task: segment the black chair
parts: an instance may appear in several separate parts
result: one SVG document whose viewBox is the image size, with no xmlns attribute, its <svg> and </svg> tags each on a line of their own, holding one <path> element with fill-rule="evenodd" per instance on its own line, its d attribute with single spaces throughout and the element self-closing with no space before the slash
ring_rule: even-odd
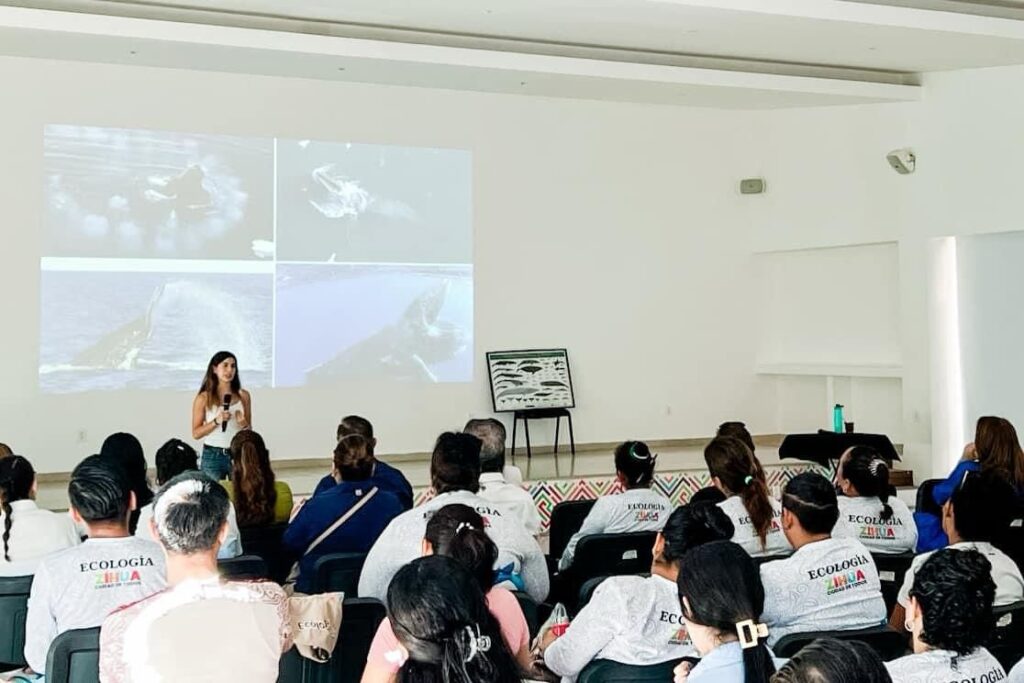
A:
<svg viewBox="0 0 1024 683">
<path fill-rule="evenodd" d="M 539 606 L 528 594 L 514 590 L 513 594 L 517 600 L 527 623 L 531 640 L 537 635 L 541 622 L 539 615 Z"/>
<path fill-rule="evenodd" d="M 586 500 L 564 501 L 559 503 L 552 509 L 549 528 L 549 556 L 556 559 L 560 558 L 573 535 L 580 529 L 584 520 L 597 500 Z"/>
<path fill-rule="evenodd" d="M 778 640 L 772 650 L 778 658 L 789 658 L 805 646 L 818 638 L 832 638 L 864 642 L 877 652 L 883 661 L 890 661 L 900 657 L 907 653 L 909 648 L 908 634 L 900 632 L 888 625 L 883 625 L 872 628 L 846 631 L 825 631 L 796 633 L 785 636 Z"/>
<path fill-rule="evenodd" d="M 341 629 L 338 642 L 328 663 L 320 664 L 301 656 L 294 647 L 283 655 L 280 662 L 278 683 L 357 683 L 361 680 L 372 640 L 380 624 L 386 616 L 385 606 L 379 601 L 371 598 L 354 598 L 344 600 Z"/>
<path fill-rule="evenodd" d="M 599 534 L 582 537 L 576 547 L 573 563 L 561 576 L 565 599 L 575 604 L 567 605 L 575 613 L 577 600 L 581 588 L 586 581 L 595 577 L 649 573 L 653 558 L 653 546 L 656 536 L 656 532 L 633 532 L 620 534 Z"/>
<path fill-rule="evenodd" d="M 357 597 L 360 575 L 367 556 L 365 553 L 330 553 L 322 556 L 314 562 L 313 593 L 342 592 L 348 597 Z"/>
<path fill-rule="evenodd" d="M 992 543 L 1013 560 L 1022 571 L 1024 571 L 1024 505 L 1018 500 L 1011 512 L 1008 525 L 1002 530 L 996 533 Z"/>
<path fill-rule="evenodd" d="M 33 576 L 0 578 L 0 661 L 5 669 L 12 669 L 27 665 L 24 659 L 25 627 L 27 612 L 27 604 Z"/>
<path fill-rule="evenodd" d="M 287 527 L 285 523 L 241 528 L 240 533 L 243 552 L 247 555 L 257 555 L 266 561 L 270 579 L 279 583 L 283 583 L 289 574 L 293 561 L 284 554 L 282 546 L 282 537 Z"/>
<path fill-rule="evenodd" d="M 918 487 L 917 494 L 915 511 L 927 513 L 941 517 L 941 507 L 936 504 L 933 497 L 933 490 L 935 486 L 943 482 L 943 479 L 929 479 L 922 482 Z"/>
<path fill-rule="evenodd" d="M 218 570 L 222 577 L 229 580 L 261 580 L 270 578 L 267 563 L 261 556 L 246 554 L 234 558 L 218 560 Z"/>
<path fill-rule="evenodd" d="M 985 645 L 992 655 L 1003 665 L 1004 669 L 1008 671 L 1019 661 L 1024 657 L 1024 602 L 1017 602 L 1012 604 L 993 608 L 995 626 Z"/>
<path fill-rule="evenodd" d="M 881 581 L 882 595 L 885 602 L 887 614 L 891 614 L 893 609 L 896 604 L 899 591 L 902 586 L 906 574 L 915 556 L 911 551 L 906 553 L 894 554 L 871 553 Z"/>
<path fill-rule="evenodd" d="M 62 633 L 51 643 L 46 660 L 46 671 L 45 680 L 49 683 L 99 683 L 99 649 L 100 627 L 70 630 Z"/>
<path fill-rule="evenodd" d="M 628 665 L 601 659 L 594 659 L 580 672 L 576 683 L 638 683 L 655 682 L 662 683 L 673 680 L 673 670 L 683 660 L 673 660 L 653 665 L 644 666 Z"/>
<path fill-rule="evenodd" d="M 600 576 L 591 578 L 584 582 L 581 586 L 578 594 L 577 603 L 577 612 L 587 605 L 597 588 L 609 576 Z"/>
</svg>

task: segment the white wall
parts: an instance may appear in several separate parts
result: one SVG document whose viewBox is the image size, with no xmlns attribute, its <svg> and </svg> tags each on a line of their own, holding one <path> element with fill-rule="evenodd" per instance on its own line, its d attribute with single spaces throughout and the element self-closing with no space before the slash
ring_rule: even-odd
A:
<svg viewBox="0 0 1024 683">
<path fill-rule="evenodd" d="M 1 59 L 0 89 L 3 93 L 0 177 L 0 232 L 0 320 L 4 320 L 0 375 L 0 438 L 31 457 L 40 471 L 64 471 L 98 446 L 107 432 L 126 429 L 139 435 L 150 452 L 165 438 L 188 434 L 190 394 L 119 392 L 72 396 L 40 395 L 37 389 L 39 246 L 42 200 L 42 126 L 51 122 L 465 148 L 474 153 L 474 198 L 477 358 L 490 349 L 568 346 L 577 393 L 576 430 L 579 441 L 703 436 L 724 418 L 744 418 L 755 431 L 773 431 L 777 423 L 773 382 L 752 374 L 757 340 L 747 320 L 751 279 L 747 209 L 734 190 L 740 169 L 750 166 L 744 138 L 733 135 L 747 115 L 716 111 L 588 102 L 104 65 Z M 366 414 L 377 424 L 383 452 L 428 451 L 437 432 L 491 410 L 486 379 L 479 364 L 474 384 L 431 386 L 351 386 L 328 390 L 261 390 L 254 394 L 254 420 L 277 458 L 327 456 L 337 418 L 348 411 Z"/>
</svg>

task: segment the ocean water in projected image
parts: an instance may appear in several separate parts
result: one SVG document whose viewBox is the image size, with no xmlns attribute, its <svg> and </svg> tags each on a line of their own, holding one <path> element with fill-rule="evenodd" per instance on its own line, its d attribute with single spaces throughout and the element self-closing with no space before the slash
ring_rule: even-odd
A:
<svg viewBox="0 0 1024 683">
<path fill-rule="evenodd" d="M 242 382 L 249 387 L 267 386 L 271 383 L 273 275 L 265 274 L 149 273 L 129 272 L 75 272 L 43 270 L 41 283 L 40 384 L 43 391 L 61 393 L 129 388 L 197 390 L 209 358 L 216 350 L 227 349 L 238 355 Z"/>
<path fill-rule="evenodd" d="M 278 264 L 275 383 L 276 387 L 339 382 L 348 379 L 384 379 L 426 382 L 459 382 L 473 380 L 473 291 L 471 266 L 359 265 L 326 264 L 310 265 Z"/>
</svg>

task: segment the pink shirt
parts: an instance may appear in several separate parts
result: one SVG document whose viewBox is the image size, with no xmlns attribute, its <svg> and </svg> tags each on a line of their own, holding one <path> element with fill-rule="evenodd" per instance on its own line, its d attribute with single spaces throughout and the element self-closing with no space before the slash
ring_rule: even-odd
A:
<svg viewBox="0 0 1024 683">
<path fill-rule="evenodd" d="M 525 618 L 516 598 L 510 591 L 500 587 L 494 587 L 487 594 L 488 608 L 499 624 L 505 642 L 514 655 L 529 643 L 529 632 Z M 393 630 L 389 619 L 385 619 L 379 626 L 369 651 L 367 661 L 387 669 L 396 674 L 401 668 L 395 658 L 389 660 L 387 654 L 398 649 L 399 642 Z"/>
</svg>

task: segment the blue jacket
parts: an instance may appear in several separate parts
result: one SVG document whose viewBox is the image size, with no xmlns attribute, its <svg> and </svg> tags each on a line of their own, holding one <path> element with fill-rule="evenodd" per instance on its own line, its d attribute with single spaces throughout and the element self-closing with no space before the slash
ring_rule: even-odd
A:
<svg viewBox="0 0 1024 683">
<path fill-rule="evenodd" d="M 381 488 L 388 490 L 397 497 L 403 507 L 403 511 L 413 508 L 413 490 L 411 485 L 400 470 L 377 459 L 376 461 L 374 473 L 370 481 Z M 329 474 L 318 483 L 313 494 L 315 496 L 338 485 L 334 478 Z"/>
<path fill-rule="evenodd" d="M 296 584 L 297 592 L 308 593 L 312 592 L 313 568 L 317 559 L 325 554 L 346 552 L 367 553 L 393 518 L 404 511 L 397 497 L 389 491 L 380 487 L 374 497 L 311 552 L 303 555 L 310 544 L 377 484 L 369 480 L 358 482 L 343 482 L 307 500 L 285 531 L 282 541 L 283 548 L 288 556 L 299 559 L 299 577 Z"/>
<path fill-rule="evenodd" d="M 918 530 L 918 539 L 917 552 L 921 553 L 939 549 L 945 547 L 949 544 L 948 539 L 942 528 L 942 523 L 940 518 L 930 513 L 922 511 L 915 511 L 914 517 Z M 976 461 L 961 461 L 944 481 L 936 485 L 932 491 L 932 498 L 937 505 L 942 506 L 948 501 L 967 473 L 980 471 L 980 464 Z"/>
</svg>

